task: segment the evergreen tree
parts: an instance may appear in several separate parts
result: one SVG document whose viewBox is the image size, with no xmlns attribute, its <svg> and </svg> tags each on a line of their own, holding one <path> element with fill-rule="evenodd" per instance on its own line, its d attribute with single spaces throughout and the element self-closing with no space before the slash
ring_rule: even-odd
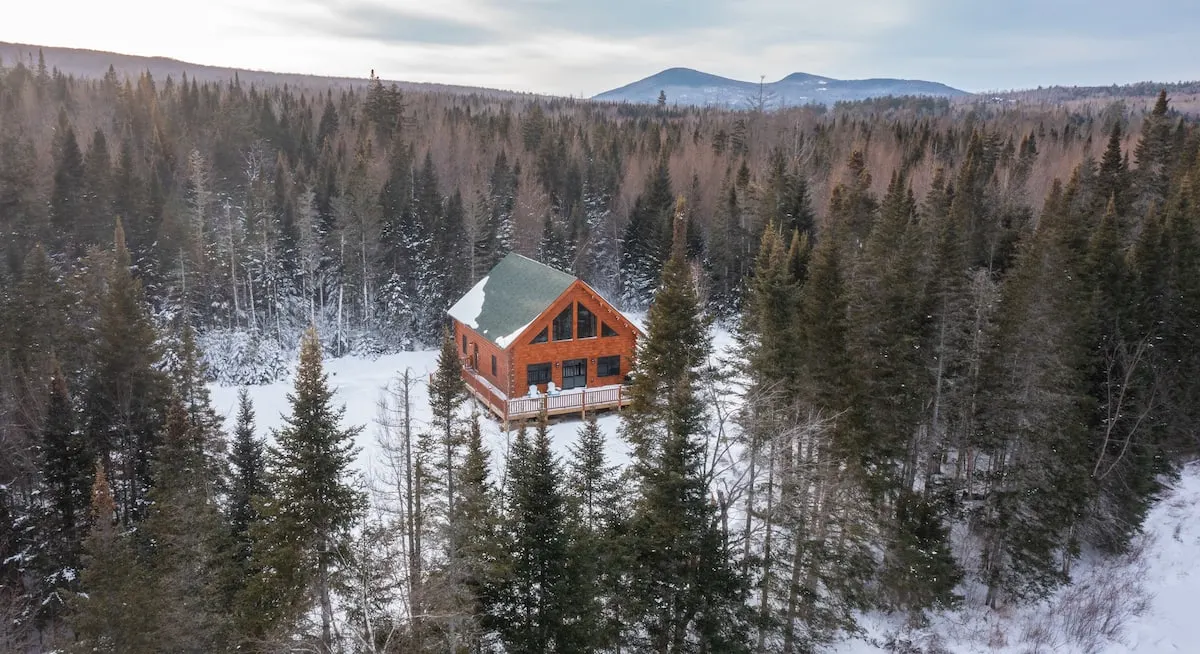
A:
<svg viewBox="0 0 1200 654">
<path fill-rule="evenodd" d="M 620 487 L 621 481 L 617 466 L 609 465 L 605 453 L 605 438 L 594 413 L 587 415 L 575 442 L 571 447 L 565 482 L 565 496 L 570 513 L 570 547 L 567 555 L 574 572 L 580 593 L 579 638 L 587 649 L 607 650 L 618 643 L 625 599 L 622 595 L 622 566 L 620 544 L 625 535 L 624 511 L 628 508 Z"/>
<path fill-rule="evenodd" d="M 69 122 L 64 108 L 59 114 L 55 144 L 53 188 L 50 201 L 50 212 L 51 222 L 56 232 L 56 241 L 61 242 L 69 242 L 81 229 L 84 170 L 83 156 L 79 147 L 73 127 Z"/>
<path fill-rule="evenodd" d="M 1112 202 L 1114 211 L 1118 217 L 1125 217 L 1130 209 L 1131 195 L 1128 164 L 1122 153 L 1121 143 L 1122 135 L 1120 123 L 1114 123 L 1111 133 L 1097 172 L 1096 195 L 1101 202 Z"/>
<path fill-rule="evenodd" d="M 76 634 L 75 648 L 79 651 L 120 653 L 157 651 L 156 633 L 144 627 L 155 618 L 156 605 L 152 593 L 147 592 L 147 573 L 135 555 L 129 537 L 120 531 L 116 515 L 116 506 L 103 466 L 97 460 L 91 500 L 91 529 L 83 543 L 83 569 L 80 582 L 81 591 L 70 597 L 68 622 Z"/>
<path fill-rule="evenodd" d="M 113 218 L 112 211 L 112 193 L 111 162 L 107 142 L 103 131 L 96 129 L 83 163 L 83 173 L 80 181 L 82 188 L 82 196 L 79 201 L 81 223 L 76 227 L 80 243 L 89 245 L 101 243 L 104 239 L 108 226 Z"/>
<path fill-rule="evenodd" d="M 119 514 L 127 525 L 137 521 L 144 515 L 146 493 L 152 485 L 151 459 L 158 445 L 165 416 L 165 390 L 169 385 L 156 367 L 160 358 L 156 332 L 148 315 L 141 281 L 133 277 L 130 255 L 126 247 L 123 228 L 118 220 L 114 238 L 115 255 L 109 269 L 100 306 L 100 314 L 91 354 L 94 362 L 84 401 L 88 441 L 94 449 L 88 456 L 99 456 L 105 463 L 106 473 L 112 472 Z"/>
<path fill-rule="evenodd" d="M 1078 537 L 1073 528 L 1088 497 L 1086 442 L 1089 408 L 1086 379 L 1087 333 L 1078 258 L 1068 247 L 1075 226 L 1060 187 L 1051 192 L 1037 231 L 1025 245 L 1005 285 L 996 339 L 982 375 L 979 446 L 996 459 L 985 479 L 986 499 L 975 515 L 977 532 L 984 540 L 980 574 L 988 589 L 988 603 L 993 606 L 1024 596 L 1042 596 L 1065 579 L 1068 567 L 1063 565 L 1078 553 Z"/>
<path fill-rule="evenodd" d="M 55 360 L 42 434 L 43 438 L 38 450 L 40 472 L 47 491 L 48 499 L 38 538 L 45 550 L 41 555 L 46 591 L 54 593 L 44 606 L 47 611 L 53 613 L 59 609 L 61 600 L 55 589 L 71 590 L 77 587 L 81 543 L 88 523 L 86 511 L 89 501 L 89 487 L 92 480 L 92 469 L 82 434 L 76 427 L 75 410 L 68 392 L 65 375 Z"/>
<path fill-rule="evenodd" d="M 153 633 L 159 649 L 176 652 L 209 652 L 222 649 L 227 635 L 221 584 L 226 576 L 226 534 L 217 506 L 215 491 L 204 456 L 197 443 L 205 436 L 192 422 L 181 400 L 176 396 L 170 406 L 164 438 L 154 461 L 156 485 L 150 492 L 150 508 L 142 529 L 151 549 L 148 565 L 156 607 L 155 620 L 147 625 L 147 631 Z"/>
<path fill-rule="evenodd" d="M 560 465 L 550 451 L 548 427 L 544 414 L 539 421 L 534 442 L 529 444 L 523 428 L 512 450 L 510 465 L 511 484 L 508 495 L 508 541 L 511 548 L 502 587 L 497 623 L 506 653 L 580 652 L 578 625 L 578 596 L 582 590 L 573 579 L 568 557 L 568 536 Z"/>
<path fill-rule="evenodd" d="M 623 237 L 620 272 L 622 287 L 622 302 L 626 308 L 637 309 L 646 307 L 654 293 L 668 252 L 673 195 L 667 160 L 662 158 L 646 182 L 644 190 L 635 203 Z"/>
<path fill-rule="evenodd" d="M 456 591 L 455 612 L 465 617 L 461 640 L 467 642 L 471 651 L 481 651 L 481 641 L 484 630 L 496 629 L 497 625 L 489 624 L 488 617 L 494 610 L 497 600 L 497 567 L 504 554 L 499 548 L 499 519 L 496 492 L 489 478 L 488 470 L 490 454 L 483 444 L 478 415 L 473 418 L 467 435 L 462 465 L 455 470 L 459 499 L 454 513 L 449 516 L 449 534 L 453 545 L 448 572 L 454 576 L 451 582 Z"/>
<path fill-rule="evenodd" d="M 255 640 L 290 633 L 307 611 L 314 607 L 320 616 L 319 633 L 309 635 L 322 653 L 333 648 L 334 595 L 350 531 L 362 512 L 364 497 L 354 484 L 350 467 L 355 455 L 354 439 L 361 428 L 340 426 L 345 407 L 336 410 L 332 404 L 333 392 L 323 371 L 320 344 L 315 328 L 309 327 L 303 339 L 294 390 L 288 397 L 292 412 L 284 420 L 284 427 L 274 433 L 275 446 L 269 449 L 267 482 L 275 497 L 262 506 L 263 522 L 256 533 L 252 564 L 259 576 L 250 582 L 240 601 L 243 637 Z"/>
<path fill-rule="evenodd" d="M 253 406 L 246 388 L 239 390 L 236 424 L 230 460 L 232 472 L 227 512 L 230 526 L 234 561 L 240 568 L 249 562 L 252 546 L 251 527 L 259 521 L 258 504 L 267 493 L 262 440 L 255 437 L 255 416 Z"/>
<path fill-rule="evenodd" d="M 714 651 L 738 651 L 745 648 L 743 608 L 744 589 L 730 563 L 725 540 L 718 524 L 716 507 L 709 502 L 704 465 L 705 408 L 698 394 L 711 343 L 685 256 L 685 224 L 681 199 L 676 212 L 672 251 L 648 317 L 646 338 L 639 344 L 629 409 L 623 417 L 622 434 L 634 447 L 633 473 L 638 489 L 626 541 L 629 576 L 627 637 L 639 648 L 659 652 Z"/>
<path fill-rule="evenodd" d="M 1142 215 L 1151 208 L 1160 209 L 1168 198 L 1171 170 L 1174 155 L 1171 122 L 1168 113 L 1169 103 L 1165 90 L 1161 91 L 1151 112 L 1143 122 L 1140 138 L 1134 150 L 1136 164 L 1135 185 L 1137 197 L 1133 208 Z"/>
</svg>

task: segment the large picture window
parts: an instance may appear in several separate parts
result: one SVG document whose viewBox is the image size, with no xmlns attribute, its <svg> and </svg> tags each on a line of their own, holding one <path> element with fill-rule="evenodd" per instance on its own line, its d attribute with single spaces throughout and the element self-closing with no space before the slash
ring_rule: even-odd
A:
<svg viewBox="0 0 1200 654">
<path fill-rule="evenodd" d="M 529 364 L 527 367 L 527 385 L 539 385 L 546 384 L 551 381 L 551 372 L 552 368 L 550 363 L 541 363 L 537 364 Z"/>
<path fill-rule="evenodd" d="M 607 377 L 618 376 L 620 373 L 620 355 L 612 355 L 614 356 L 598 357 L 597 362 L 596 373 L 598 377 Z"/>
<path fill-rule="evenodd" d="M 573 306 L 569 305 L 553 320 L 553 340 L 557 341 L 572 340 Z"/>
<path fill-rule="evenodd" d="M 596 336 L 596 316 L 588 309 L 583 304 L 579 304 L 577 308 L 577 322 L 576 337 L 581 339 L 586 338 L 592 338 Z"/>
</svg>

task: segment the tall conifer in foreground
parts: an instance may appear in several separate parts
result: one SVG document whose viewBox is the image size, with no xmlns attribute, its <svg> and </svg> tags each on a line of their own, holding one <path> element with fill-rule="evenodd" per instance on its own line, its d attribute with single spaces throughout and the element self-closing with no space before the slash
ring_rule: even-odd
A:
<svg viewBox="0 0 1200 654">
<path fill-rule="evenodd" d="M 245 637 L 254 640 L 307 630 L 299 621 L 315 605 L 321 621 L 318 634 L 310 634 L 318 651 L 327 652 L 335 650 L 333 596 L 350 530 L 363 512 L 365 497 L 355 485 L 350 467 L 357 451 L 353 442 L 361 428 L 340 426 L 345 409 L 332 406 L 333 393 L 322 365 L 321 347 L 315 328 L 309 327 L 302 340 L 294 391 L 287 396 L 292 409 L 275 435 L 276 446 L 269 449 L 268 482 L 275 495 L 263 506 L 264 521 L 255 540 L 254 567 L 261 572 L 247 589 L 240 607 L 245 624 Z"/>
<path fill-rule="evenodd" d="M 154 465 L 156 484 L 149 494 L 150 504 L 147 517 L 140 527 L 150 544 L 148 568 L 152 575 L 148 585 L 156 604 L 155 621 L 147 621 L 146 630 L 154 633 L 156 645 L 162 651 L 203 653 L 222 650 L 227 634 L 227 622 L 224 617 L 221 583 L 226 576 L 227 535 L 217 504 L 205 457 L 199 445 L 204 428 L 194 426 L 180 398 L 176 395 L 170 406 L 163 442 L 156 454 Z"/>
<path fill-rule="evenodd" d="M 101 458 L 108 474 L 121 519 L 127 523 L 138 520 L 144 515 L 146 494 L 151 486 L 151 460 L 159 442 L 165 417 L 165 389 L 170 386 L 156 366 L 160 358 L 157 336 L 148 313 L 141 281 L 133 276 L 131 257 L 125 243 L 124 229 L 118 220 L 114 236 L 114 258 L 108 271 L 92 353 L 94 361 L 84 403 L 88 439 L 94 449 L 92 454 Z"/>
<path fill-rule="evenodd" d="M 685 256 L 683 200 L 677 203 L 673 247 L 648 317 L 647 335 L 638 348 L 630 410 L 623 416 L 622 435 L 634 445 L 633 473 L 639 488 L 626 542 L 630 579 L 629 599 L 631 613 L 625 638 L 638 650 L 661 652 L 717 651 L 734 652 L 745 650 L 744 588 L 731 566 L 716 508 L 709 500 L 704 468 L 706 410 L 698 394 L 704 367 L 711 350 L 710 337 Z"/>
<path fill-rule="evenodd" d="M 505 576 L 501 582 L 498 627 L 507 652 L 522 654 L 581 651 L 578 628 L 578 596 L 586 591 L 575 582 L 568 555 L 565 503 L 561 492 L 562 476 L 560 465 L 550 450 L 547 418 L 542 413 L 533 442 L 529 443 L 524 429 L 519 433 L 511 454 L 507 534 L 510 553 L 503 565 Z"/>
<path fill-rule="evenodd" d="M 95 467 L 95 479 L 92 489 L 91 510 L 92 528 L 83 543 L 83 571 L 81 577 L 81 592 L 70 597 L 68 624 L 76 633 L 75 649 L 81 652 L 109 652 L 114 653 L 155 651 L 152 632 L 146 628 L 147 622 L 153 620 L 155 607 L 150 593 L 146 592 L 147 575 L 136 557 L 128 536 L 122 533 L 116 518 L 116 504 L 103 467 L 98 460 Z"/>
</svg>

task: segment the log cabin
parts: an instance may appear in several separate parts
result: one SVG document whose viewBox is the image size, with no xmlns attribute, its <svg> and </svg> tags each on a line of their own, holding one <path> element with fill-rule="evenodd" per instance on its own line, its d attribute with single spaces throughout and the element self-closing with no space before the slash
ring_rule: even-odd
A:
<svg viewBox="0 0 1200 654">
<path fill-rule="evenodd" d="M 548 415 L 569 415 L 604 409 L 619 409 L 630 401 L 624 386 L 630 372 L 636 343 L 642 332 L 588 284 L 568 274 L 512 252 L 506 256 L 448 310 L 465 380 L 475 397 L 504 424 L 537 416 L 544 409 Z"/>
</svg>

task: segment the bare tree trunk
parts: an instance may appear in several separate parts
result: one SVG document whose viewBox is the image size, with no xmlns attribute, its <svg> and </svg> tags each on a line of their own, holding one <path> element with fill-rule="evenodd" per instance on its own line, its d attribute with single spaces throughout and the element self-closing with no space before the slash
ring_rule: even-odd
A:
<svg viewBox="0 0 1200 654">
<path fill-rule="evenodd" d="M 328 561 L 329 547 L 328 534 L 323 534 L 318 563 L 318 589 L 321 612 L 321 641 L 322 653 L 333 653 L 332 631 L 333 612 L 330 594 L 330 577 Z"/>
</svg>

